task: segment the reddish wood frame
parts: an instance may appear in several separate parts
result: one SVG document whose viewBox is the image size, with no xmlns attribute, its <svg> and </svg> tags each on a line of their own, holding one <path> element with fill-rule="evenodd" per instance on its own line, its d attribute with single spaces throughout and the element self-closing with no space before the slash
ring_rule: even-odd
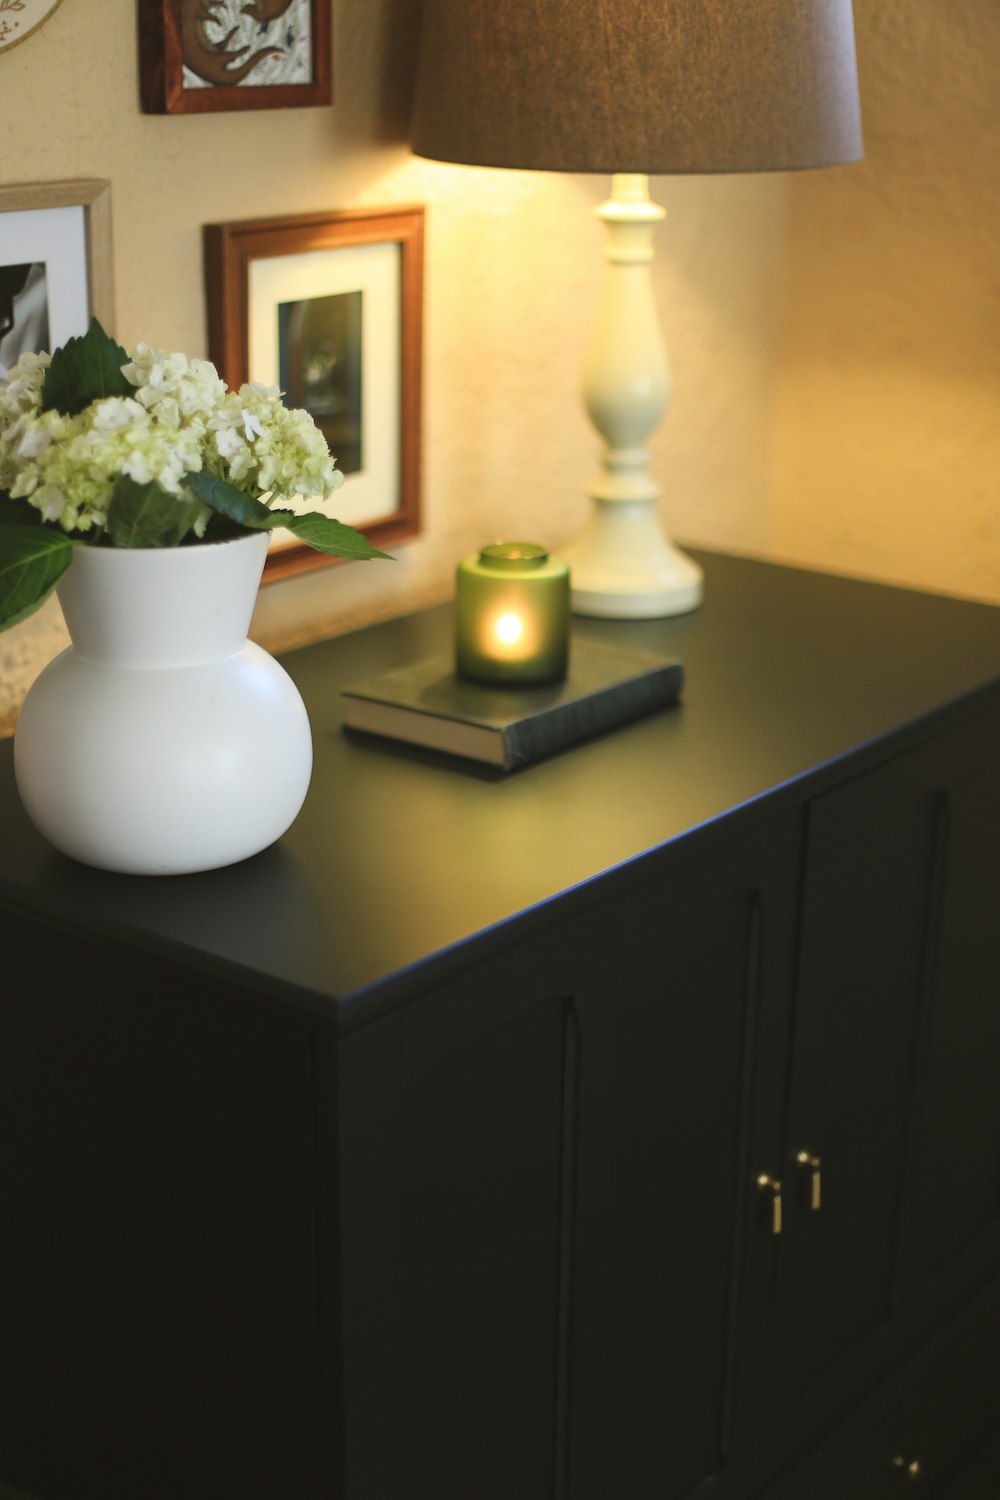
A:
<svg viewBox="0 0 1000 1500">
<path fill-rule="evenodd" d="M 358 526 L 381 549 L 418 534 L 420 527 L 420 480 L 424 208 L 414 204 L 374 210 L 360 209 L 203 226 L 210 358 L 230 387 L 235 388 L 249 379 L 249 269 L 251 262 L 266 257 L 389 242 L 400 244 L 400 486 L 397 506 L 389 516 Z M 338 562 L 302 544 L 273 550 L 265 567 L 265 582 Z"/>
<path fill-rule="evenodd" d="M 140 93 L 143 111 L 156 114 L 173 114 L 328 105 L 332 99 L 331 36 L 331 0 L 310 0 L 313 82 L 299 85 L 225 86 L 185 89 L 183 83 L 181 13 L 183 0 L 139 0 Z"/>
</svg>

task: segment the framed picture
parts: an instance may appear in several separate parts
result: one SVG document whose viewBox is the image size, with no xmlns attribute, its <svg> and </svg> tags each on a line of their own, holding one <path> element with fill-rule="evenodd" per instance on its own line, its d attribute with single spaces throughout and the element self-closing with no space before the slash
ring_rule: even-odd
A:
<svg viewBox="0 0 1000 1500">
<path fill-rule="evenodd" d="M 110 183 L 102 179 L 0 187 L 0 382 L 6 379 L 6 372 L 24 352 L 51 351 L 72 336 L 85 334 L 91 316 L 97 316 L 108 332 L 113 332 L 114 315 L 111 245 Z"/>
<path fill-rule="evenodd" d="M 362 530 L 381 548 L 419 531 L 422 282 L 424 210 L 416 205 L 210 225 L 204 227 L 210 356 L 232 389 L 251 379 L 280 387 L 290 405 L 310 411 L 346 478 L 331 504 L 337 519 Z M 296 542 L 286 533 L 275 536 L 264 577 L 269 579 L 334 561 Z"/>
<path fill-rule="evenodd" d="M 170 114 L 319 105 L 331 103 L 331 0 L 139 0 L 140 90 L 143 110 L 150 113 Z"/>
</svg>

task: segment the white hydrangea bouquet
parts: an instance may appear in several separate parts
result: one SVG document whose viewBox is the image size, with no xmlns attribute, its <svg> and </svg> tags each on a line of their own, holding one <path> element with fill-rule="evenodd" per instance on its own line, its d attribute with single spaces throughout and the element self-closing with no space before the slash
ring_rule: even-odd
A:
<svg viewBox="0 0 1000 1500">
<path fill-rule="evenodd" d="M 232 393 L 210 363 L 140 346 L 131 354 L 109 337 L 95 318 L 83 338 L 72 338 L 52 354 L 23 354 L 0 389 L 0 630 L 26 617 L 45 600 L 69 566 L 76 546 L 151 548 L 209 543 L 278 527 L 289 528 L 298 540 L 328 555 L 354 559 L 385 557 L 358 532 L 320 512 L 301 513 L 273 504 L 295 498 L 326 500 L 344 481 L 309 413 L 284 407 L 279 390 L 253 382 Z"/>
</svg>

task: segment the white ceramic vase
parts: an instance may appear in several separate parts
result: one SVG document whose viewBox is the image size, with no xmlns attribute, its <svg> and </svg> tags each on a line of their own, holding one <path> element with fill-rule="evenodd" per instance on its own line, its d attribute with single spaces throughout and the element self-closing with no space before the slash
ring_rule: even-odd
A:
<svg viewBox="0 0 1000 1500">
<path fill-rule="evenodd" d="M 266 533 L 220 543 L 148 550 L 79 547 L 57 591 L 73 644 L 42 671 L 23 704 L 15 732 L 15 773 L 24 808 L 39 831 L 61 851 L 91 866 L 133 874 L 180 874 L 220 867 L 246 858 L 273 843 L 291 825 L 305 799 L 312 768 L 312 741 L 304 704 L 288 673 L 246 637 L 267 550 Z"/>
</svg>

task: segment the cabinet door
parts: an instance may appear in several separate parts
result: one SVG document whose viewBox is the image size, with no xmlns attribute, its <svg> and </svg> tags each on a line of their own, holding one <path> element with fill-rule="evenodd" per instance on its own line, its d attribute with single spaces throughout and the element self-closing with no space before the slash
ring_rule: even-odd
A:
<svg viewBox="0 0 1000 1500">
<path fill-rule="evenodd" d="M 1000 834 L 1000 796 L 996 774 L 1000 724 L 994 713 L 890 762 L 815 801 L 809 812 L 802 931 L 784 1157 L 789 1206 L 780 1250 L 769 1436 L 772 1467 L 815 1435 L 921 1333 L 936 1312 L 924 1293 L 929 1279 L 974 1247 L 980 1273 L 995 1259 L 1000 1158 L 1000 1120 L 995 1083 L 1000 1044 L 995 924 L 1000 898 L 995 852 Z M 941 1289 L 938 1315 L 974 1278 L 966 1276 Z M 819 1202 L 812 1198 L 814 1170 L 819 1172 Z"/>
<path fill-rule="evenodd" d="M 783 1026 L 790 976 L 797 864 L 794 826 L 774 825 L 729 842 L 683 865 L 660 885 L 642 944 L 621 950 L 616 964 L 577 992 L 580 1059 L 570 1489 L 574 1500 L 672 1500 L 710 1490 L 713 1496 L 743 1495 L 753 1466 L 762 1339 L 775 1237 L 756 1197 L 756 1174 L 775 1167 L 780 1119 Z"/>
<path fill-rule="evenodd" d="M 341 1286 L 337 1305 L 328 1308 L 324 1338 L 343 1402 L 342 1467 L 335 1493 L 349 1500 L 552 1500 L 560 1377 L 558 1310 L 562 1235 L 561 1196 L 564 1168 L 564 1079 L 571 1022 L 566 999 L 547 992 L 528 951 L 521 968 L 512 960 L 475 971 L 339 1044 L 328 1056 L 327 1076 L 338 1096 L 327 1128 L 341 1155 L 337 1202 L 328 1204 L 330 1245 L 337 1245 Z"/>
<path fill-rule="evenodd" d="M 1000 715 L 985 716 L 979 733 L 971 729 L 946 748 L 940 818 L 944 879 L 937 906 L 929 1002 L 923 1024 L 917 1071 L 917 1108 L 912 1143 L 907 1207 L 903 1291 L 908 1300 L 922 1299 L 938 1309 L 1000 1262 Z"/>
</svg>

